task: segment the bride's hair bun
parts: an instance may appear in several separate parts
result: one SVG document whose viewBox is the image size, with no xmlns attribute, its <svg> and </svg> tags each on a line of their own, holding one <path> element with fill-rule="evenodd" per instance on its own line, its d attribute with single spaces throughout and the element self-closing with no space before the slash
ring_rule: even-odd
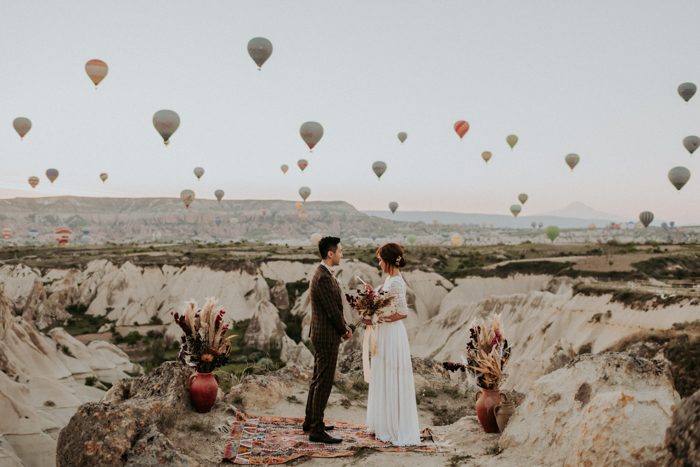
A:
<svg viewBox="0 0 700 467">
<path fill-rule="evenodd" d="M 376 255 L 382 259 L 385 264 L 400 268 L 404 267 L 406 265 L 406 261 L 404 251 L 400 244 L 394 243 L 388 243 L 383 245 L 377 250 Z"/>
</svg>

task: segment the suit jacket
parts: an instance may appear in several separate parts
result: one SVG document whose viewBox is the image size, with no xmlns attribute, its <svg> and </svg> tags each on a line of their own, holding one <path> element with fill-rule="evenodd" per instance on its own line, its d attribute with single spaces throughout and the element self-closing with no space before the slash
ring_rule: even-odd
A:
<svg viewBox="0 0 700 467">
<path fill-rule="evenodd" d="M 329 270 L 323 265 L 319 265 L 312 279 L 310 286 L 312 313 L 310 336 L 315 347 L 339 345 L 342 337 L 347 332 L 347 326 L 343 316 L 342 296 L 340 286 Z"/>
</svg>

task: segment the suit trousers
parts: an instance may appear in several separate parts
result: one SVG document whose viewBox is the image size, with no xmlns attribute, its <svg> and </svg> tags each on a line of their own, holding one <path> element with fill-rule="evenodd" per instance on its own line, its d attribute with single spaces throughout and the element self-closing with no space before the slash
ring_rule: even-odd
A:
<svg viewBox="0 0 700 467">
<path fill-rule="evenodd" d="M 314 357 L 314 369 L 307 399 L 305 423 L 309 425 L 311 433 L 319 433 L 324 431 L 324 413 L 331 390 L 333 385 L 340 343 L 335 344 L 323 344 L 317 347 L 314 343 L 315 354 Z"/>
</svg>

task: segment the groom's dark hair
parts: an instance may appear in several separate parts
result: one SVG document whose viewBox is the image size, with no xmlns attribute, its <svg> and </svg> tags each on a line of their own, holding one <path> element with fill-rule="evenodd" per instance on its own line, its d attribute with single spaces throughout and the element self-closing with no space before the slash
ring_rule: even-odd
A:
<svg viewBox="0 0 700 467">
<path fill-rule="evenodd" d="M 322 259 L 326 259 L 327 255 L 329 251 L 336 251 L 337 247 L 340 242 L 340 238 L 336 237 L 328 236 L 322 238 L 319 242 L 318 247 L 319 245 L 319 252 Z"/>
</svg>

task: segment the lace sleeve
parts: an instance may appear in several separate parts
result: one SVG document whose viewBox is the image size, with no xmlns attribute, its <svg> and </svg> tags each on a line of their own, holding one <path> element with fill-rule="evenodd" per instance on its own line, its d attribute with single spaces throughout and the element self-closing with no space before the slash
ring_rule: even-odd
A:
<svg viewBox="0 0 700 467">
<path fill-rule="evenodd" d="M 395 298 L 394 301 L 394 305 L 395 311 L 403 315 L 408 315 L 409 313 L 408 306 L 406 298 L 406 285 L 402 278 L 399 278 L 392 280 L 389 286 L 389 292 L 393 294 Z"/>
</svg>

